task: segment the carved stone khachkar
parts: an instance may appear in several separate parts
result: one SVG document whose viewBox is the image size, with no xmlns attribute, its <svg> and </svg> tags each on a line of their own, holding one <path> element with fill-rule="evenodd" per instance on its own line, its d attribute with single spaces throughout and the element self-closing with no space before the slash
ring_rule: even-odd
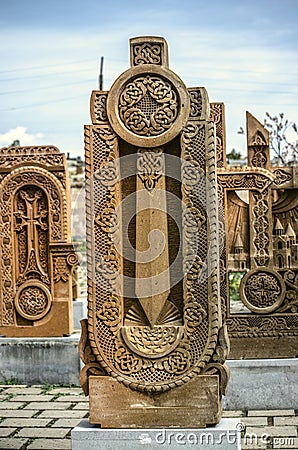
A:
<svg viewBox="0 0 298 450">
<path fill-rule="evenodd" d="M 223 250 L 221 258 L 221 293 L 223 309 L 223 317 L 227 318 L 228 330 L 231 343 L 230 359 L 295 357 L 297 353 L 298 319 L 298 247 L 297 238 L 298 226 L 297 167 L 274 167 L 270 165 L 269 144 L 269 133 L 251 114 L 247 112 L 247 129 L 248 167 L 226 167 L 225 148 L 222 154 L 222 158 L 217 161 L 219 202 L 224 211 L 226 227 L 226 246 Z M 240 286 L 239 301 L 229 298 L 229 278 L 236 275 L 242 277 Z M 224 116 L 219 114 L 216 123 L 217 134 L 221 135 L 224 129 Z M 219 105 L 213 105 L 212 111 L 219 110 Z"/>
<path fill-rule="evenodd" d="M 92 125 L 85 126 L 88 283 L 88 320 L 82 321 L 80 352 L 85 365 L 81 372 L 81 383 L 85 393 L 90 395 L 90 422 L 105 427 L 204 426 L 217 423 L 221 416 L 221 396 L 225 393 L 229 375 L 225 362 L 229 347 L 226 330 L 222 321 L 219 288 L 219 242 L 215 148 L 215 127 L 209 118 L 209 102 L 205 88 L 186 88 L 181 79 L 168 68 L 167 42 L 162 38 L 143 37 L 130 40 L 131 67 L 116 80 L 109 92 L 93 91 L 91 97 L 91 111 Z"/>
<path fill-rule="evenodd" d="M 0 289 L 0 334 L 9 337 L 33 337 L 60 336 L 71 333 L 73 328 L 72 301 L 72 275 L 77 263 L 77 258 L 70 241 L 70 216 L 68 176 L 65 156 L 54 147 L 12 147 L 0 149 Z"/>
</svg>

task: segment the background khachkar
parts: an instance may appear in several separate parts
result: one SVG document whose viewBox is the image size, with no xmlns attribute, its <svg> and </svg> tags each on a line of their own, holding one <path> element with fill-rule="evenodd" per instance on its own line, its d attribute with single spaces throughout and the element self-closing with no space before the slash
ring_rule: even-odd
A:
<svg viewBox="0 0 298 450">
<path fill-rule="evenodd" d="M 224 212 L 226 228 L 225 247 L 221 259 L 221 294 L 224 307 L 223 314 L 227 319 L 228 331 L 231 343 L 230 359 L 295 357 L 297 354 L 298 316 L 297 312 L 298 300 L 298 246 L 297 242 L 298 224 L 297 167 L 271 167 L 269 149 L 269 133 L 251 114 L 247 112 L 247 129 L 248 167 L 230 168 L 226 166 L 225 148 L 219 155 L 217 162 L 219 200 Z M 224 118 L 222 104 L 213 104 L 211 110 L 216 118 L 217 135 L 219 140 L 224 136 Z M 236 295 L 233 295 L 233 283 L 236 283 Z"/>
<path fill-rule="evenodd" d="M 225 392 L 228 379 L 228 370 L 224 363 L 228 352 L 227 334 L 222 320 L 219 290 L 219 225 L 216 185 L 215 134 L 214 124 L 209 119 L 209 102 L 205 88 L 187 88 L 179 77 L 168 69 L 167 44 L 163 38 L 141 37 L 130 40 L 131 67 L 116 80 L 109 92 L 94 91 L 91 96 L 91 118 L 93 124 L 85 127 L 88 282 L 88 320 L 82 323 L 81 356 L 86 365 L 81 371 L 81 384 L 90 397 L 90 421 L 103 427 L 148 426 L 205 426 L 219 421 L 221 416 L 221 397 Z"/>
<path fill-rule="evenodd" d="M 69 183 L 65 156 L 54 147 L 11 147 L 0 149 L 0 233 L 1 237 L 0 252 L 1 269 L 0 274 L 0 333 L 5 336 L 61 336 L 71 333 L 73 329 L 72 300 L 72 278 L 78 261 L 70 240 L 70 212 Z"/>
</svg>

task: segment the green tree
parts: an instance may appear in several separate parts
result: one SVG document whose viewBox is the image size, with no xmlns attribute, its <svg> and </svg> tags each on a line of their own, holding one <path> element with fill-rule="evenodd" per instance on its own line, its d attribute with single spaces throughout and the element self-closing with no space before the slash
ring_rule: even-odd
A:
<svg viewBox="0 0 298 450">
<path fill-rule="evenodd" d="M 242 156 L 240 152 L 238 152 L 233 148 L 230 153 L 227 154 L 227 158 L 230 160 L 237 160 L 241 159 Z"/>
</svg>

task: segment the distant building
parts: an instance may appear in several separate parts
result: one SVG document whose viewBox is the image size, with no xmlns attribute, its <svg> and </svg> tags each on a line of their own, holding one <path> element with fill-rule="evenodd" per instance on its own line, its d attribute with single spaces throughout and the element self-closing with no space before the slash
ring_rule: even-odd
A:
<svg viewBox="0 0 298 450">
<path fill-rule="evenodd" d="M 273 254 L 274 264 L 275 268 L 279 269 L 288 268 L 292 269 L 294 268 L 298 268 L 298 245 L 296 241 L 296 234 L 292 227 L 291 223 L 288 223 L 285 230 L 279 219 L 277 218 L 275 223 L 273 235 Z"/>
<path fill-rule="evenodd" d="M 244 246 L 241 237 L 239 233 L 237 233 L 232 247 L 233 251 L 232 252 L 228 254 L 228 269 L 234 271 L 244 271 L 248 269 L 248 263 L 249 259 L 248 257 L 248 253 L 244 251 Z"/>
</svg>

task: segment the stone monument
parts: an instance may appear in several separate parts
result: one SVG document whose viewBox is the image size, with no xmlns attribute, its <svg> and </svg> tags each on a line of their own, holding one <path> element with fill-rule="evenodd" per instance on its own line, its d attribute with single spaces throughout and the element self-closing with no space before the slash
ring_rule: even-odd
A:
<svg viewBox="0 0 298 450">
<path fill-rule="evenodd" d="M 216 140 L 214 123 L 209 119 L 210 107 L 206 90 L 200 87 L 186 88 L 182 80 L 168 68 L 168 52 L 166 40 L 158 37 L 139 37 L 130 40 L 130 55 L 131 67 L 115 81 L 109 92 L 93 91 L 91 97 L 91 113 L 92 125 L 85 126 L 88 287 L 88 319 L 82 322 L 80 353 L 85 365 L 81 372 L 81 383 L 85 393 L 90 396 L 90 424 L 100 424 L 102 428 L 179 427 L 202 427 L 218 423 L 221 417 L 221 399 L 226 390 L 229 374 L 225 362 L 229 348 L 225 324 L 222 319 L 219 272 L 220 228 L 217 199 L 216 156 Z"/>
<path fill-rule="evenodd" d="M 297 167 L 278 167 L 270 165 L 269 142 L 269 133 L 259 121 L 247 112 L 247 133 L 248 167 L 227 167 L 224 150 L 217 159 L 218 175 L 218 197 L 226 221 L 226 232 L 225 247 L 221 255 L 221 291 L 223 315 L 226 319 L 231 345 L 230 359 L 260 358 L 284 358 L 297 357 L 298 317 L 298 244 L 297 240 L 298 226 Z M 239 301 L 233 302 L 229 297 L 229 277 L 236 273 L 241 277 Z M 224 134 L 224 116 L 219 104 L 213 107 L 213 119 L 216 125 L 218 139 Z"/>
<path fill-rule="evenodd" d="M 77 263 L 77 257 L 70 240 L 70 224 L 69 183 L 65 156 L 55 147 L 12 147 L 0 149 L 0 265 L 0 334 L 7 337 L 53 337 L 67 335 L 73 331 L 72 299 L 72 276 Z"/>
</svg>

